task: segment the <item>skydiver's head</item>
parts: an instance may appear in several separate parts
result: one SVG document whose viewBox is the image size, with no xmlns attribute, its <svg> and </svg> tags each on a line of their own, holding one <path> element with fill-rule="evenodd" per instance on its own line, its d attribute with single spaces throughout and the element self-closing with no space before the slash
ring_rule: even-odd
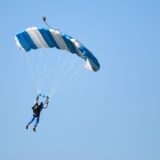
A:
<svg viewBox="0 0 160 160">
<path fill-rule="evenodd" d="M 41 102 L 40 105 L 43 106 L 43 102 Z"/>
</svg>

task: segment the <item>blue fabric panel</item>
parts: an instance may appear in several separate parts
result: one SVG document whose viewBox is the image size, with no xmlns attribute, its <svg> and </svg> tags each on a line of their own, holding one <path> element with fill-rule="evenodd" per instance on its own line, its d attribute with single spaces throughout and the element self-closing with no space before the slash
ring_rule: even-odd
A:
<svg viewBox="0 0 160 160">
<path fill-rule="evenodd" d="M 92 53 L 86 48 L 82 46 L 81 47 L 80 49 L 83 54 L 84 57 L 88 58 L 89 62 L 90 62 L 91 66 L 94 71 L 98 71 L 100 69 L 100 65 L 98 61 Z"/>
<path fill-rule="evenodd" d="M 71 53 L 77 53 L 76 49 L 74 45 L 70 39 L 73 38 L 63 33 L 61 33 L 61 35 L 68 48 L 70 49 Z"/>
<path fill-rule="evenodd" d="M 17 34 L 16 36 L 19 41 L 19 42 L 24 49 L 24 50 L 28 52 L 28 51 L 32 50 L 31 49 L 27 42 L 26 41 L 26 40 L 22 33 Z"/>
<path fill-rule="evenodd" d="M 23 33 L 22 33 L 26 40 L 26 41 L 32 50 L 33 49 L 37 49 L 38 48 L 33 41 L 30 36 L 25 30 Z"/>
<path fill-rule="evenodd" d="M 48 45 L 51 49 L 52 48 L 55 47 L 59 49 L 58 45 L 57 45 L 55 40 L 54 39 L 54 38 L 49 31 L 50 30 L 43 29 L 39 29 L 40 32 L 45 41 Z"/>
</svg>

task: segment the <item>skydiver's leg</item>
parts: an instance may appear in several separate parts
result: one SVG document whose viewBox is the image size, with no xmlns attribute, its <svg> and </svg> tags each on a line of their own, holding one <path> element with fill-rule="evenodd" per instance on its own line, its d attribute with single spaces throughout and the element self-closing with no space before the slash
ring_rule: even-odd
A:
<svg viewBox="0 0 160 160">
<path fill-rule="evenodd" d="M 36 122 L 34 126 L 33 131 L 37 132 L 36 131 L 36 128 L 39 122 L 40 116 L 37 116 L 36 118 Z"/>
<path fill-rule="evenodd" d="M 28 129 L 29 125 L 34 121 L 35 117 L 34 114 L 33 116 L 29 123 L 27 124 L 26 129 Z"/>
</svg>

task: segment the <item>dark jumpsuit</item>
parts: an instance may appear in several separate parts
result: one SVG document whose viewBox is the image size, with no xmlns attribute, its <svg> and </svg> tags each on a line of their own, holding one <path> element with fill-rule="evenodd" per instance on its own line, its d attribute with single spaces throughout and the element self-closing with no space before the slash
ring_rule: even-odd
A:
<svg viewBox="0 0 160 160">
<path fill-rule="evenodd" d="M 36 104 L 32 107 L 33 111 L 33 116 L 31 120 L 28 124 L 28 127 L 36 118 L 36 122 L 34 126 L 36 129 L 37 124 L 38 125 L 40 117 L 40 114 L 43 108 L 44 108 L 42 103 L 39 105 L 38 103 L 34 103 Z"/>
</svg>

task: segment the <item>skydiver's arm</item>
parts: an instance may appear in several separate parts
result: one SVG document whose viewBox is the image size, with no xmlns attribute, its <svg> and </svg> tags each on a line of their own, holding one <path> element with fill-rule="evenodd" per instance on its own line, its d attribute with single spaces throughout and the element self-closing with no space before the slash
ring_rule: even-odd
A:
<svg viewBox="0 0 160 160">
<path fill-rule="evenodd" d="M 38 103 L 39 99 L 39 95 L 37 95 L 36 99 L 36 103 Z"/>
<path fill-rule="evenodd" d="M 46 101 L 44 104 L 43 110 L 44 109 L 46 109 L 48 107 L 49 101 Z"/>
<path fill-rule="evenodd" d="M 49 103 L 48 99 L 49 101 L 49 97 L 47 95 L 46 100 L 44 103 L 44 107 L 42 108 L 47 108 Z"/>
</svg>

